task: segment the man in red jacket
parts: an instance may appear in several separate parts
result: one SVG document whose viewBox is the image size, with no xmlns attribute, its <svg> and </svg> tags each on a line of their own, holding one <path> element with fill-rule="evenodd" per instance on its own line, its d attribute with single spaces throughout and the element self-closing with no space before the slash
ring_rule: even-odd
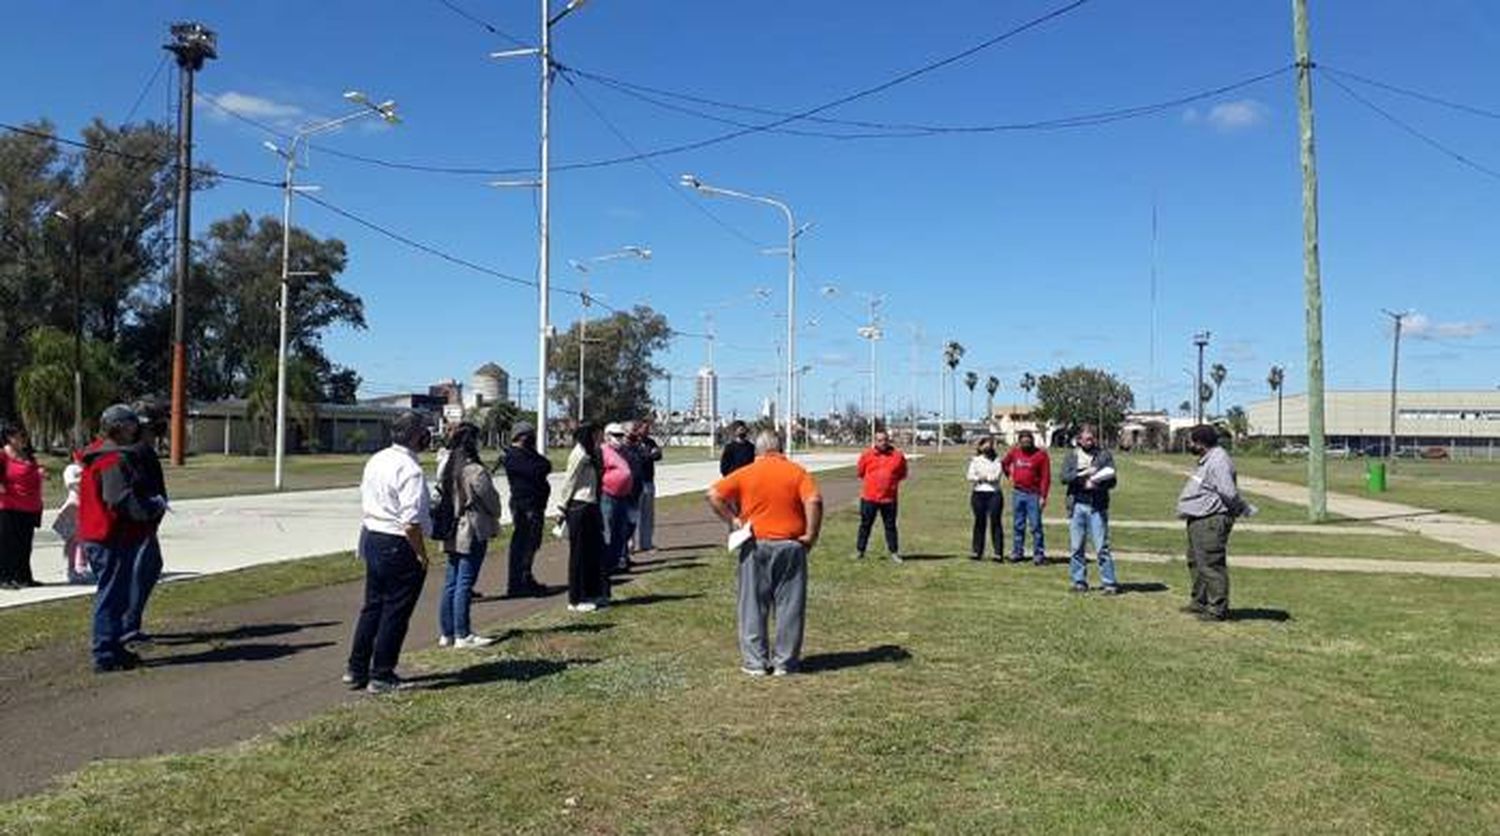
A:
<svg viewBox="0 0 1500 836">
<path fill-rule="evenodd" d="M 1046 451 L 1036 446 L 1033 433 L 1023 429 L 1018 435 L 1018 446 L 1010 449 L 1002 460 L 1002 471 L 1010 478 L 1013 488 L 1013 547 L 1012 562 L 1024 561 L 1026 528 L 1029 522 L 1034 538 L 1034 563 L 1039 566 L 1046 564 L 1045 541 L 1042 515 L 1050 492 L 1050 459 Z"/>
<path fill-rule="evenodd" d="M 148 541 L 165 510 L 165 500 L 150 494 L 143 471 L 132 449 L 139 436 L 139 418 L 129 406 L 116 405 L 106 409 L 100 421 L 103 439 L 87 448 L 83 458 L 84 470 L 79 488 L 80 500 L 77 537 L 98 579 L 93 616 L 93 656 L 96 673 L 135 668 L 140 659 L 125 648 L 122 641 L 131 594 L 135 563 L 143 544 Z"/>
<path fill-rule="evenodd" d="M 891 443 L 888 433 L 880 431 L 875 434 L 873 446 L 862 453 L 857 463 L 857 473 L 862 482 L 860 506 L 860 521 L 857 538 L 857 559 L 863 559 L 877 511 L 882 519 L 886 543 L 893 562 L 900 563 L 897 524 L 897 504 L 899 483 L 908 476 L 906 457 Z"/>
</svg>

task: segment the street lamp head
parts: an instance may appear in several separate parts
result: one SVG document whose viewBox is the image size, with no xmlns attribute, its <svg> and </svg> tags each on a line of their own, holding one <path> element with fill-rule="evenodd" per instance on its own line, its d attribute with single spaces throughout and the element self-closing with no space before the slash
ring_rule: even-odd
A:
<svg viewBox="0 0 1500 836">
<path fill-rule="evenodd" d="M 382 120 L 391 125 L 399 124 L 401 120 L 396 111 L 396 104 L 395 100 L 388 100 L 374 106 L 374 110 L 378 113 Z"/>
<path fill-rule="evenodd" d="M 568 264 L 580 272 L 586 274 L 590 272 L 590 269 L 586 263 L 576 259 L 569 259 Z"/>
<path fill-rule="evenodd" d="M 650 260 L 652 256 L 652 250 L 649 248 L 633 245 L 622 246 L 622 251 L 635 256 L 643 260 Z"/>
<path fill-rule="evenodd" d="M 684 173 L 680 176 L 679 181 L 681 185 L 700 191 L 703 189 L 703 183 L 696 175 Z"/>
</svg>

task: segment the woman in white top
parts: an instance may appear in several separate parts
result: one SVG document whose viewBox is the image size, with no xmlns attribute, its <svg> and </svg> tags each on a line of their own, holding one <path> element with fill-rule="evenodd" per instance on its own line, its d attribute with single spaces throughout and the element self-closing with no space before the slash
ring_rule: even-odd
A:
<svg viewBox="0 0 1500 836">
<path fill-rule="evenodd" d="M 583 422 L 574 432 L 575 445 L 570 453 L 563 483 L 557 494 L 569 539 L 569 610 L 575 612 L 590 612 L 609 599 L 607 569 L 604 565 L 604 522 L 599 503 L 603 466 L 599 426 Z"/>
<path fill-rule="evenodd" d="M 986 436 L 977 441 L 975 454 L 968 464 L 967 479 L 972 486 L 971 505 L 974 518 L 972 533 L 971 560 L 982 560 L 984 556 L 986 531 L 989 530 L 994 560 L 1003 563 L 1004 535 L 1002 518 L 1003 496 L 1001 489 L 1003 469 L 992 437 Z"/>
</svg>

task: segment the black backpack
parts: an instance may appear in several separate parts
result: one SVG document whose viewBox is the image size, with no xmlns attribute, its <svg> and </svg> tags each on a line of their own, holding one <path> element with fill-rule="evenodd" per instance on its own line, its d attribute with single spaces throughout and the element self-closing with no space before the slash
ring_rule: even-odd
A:
<svg viewBox="0 0 1500 836">
<path fill-rule="evenodd" d="M 438 541 L 444 541 L 456 535 L 457 516 L 451 494 L 453 475 L 451 467 L 447 477 L 438 485 L 436 503 L 431 512 L 431 539 Z"/>
</svg>

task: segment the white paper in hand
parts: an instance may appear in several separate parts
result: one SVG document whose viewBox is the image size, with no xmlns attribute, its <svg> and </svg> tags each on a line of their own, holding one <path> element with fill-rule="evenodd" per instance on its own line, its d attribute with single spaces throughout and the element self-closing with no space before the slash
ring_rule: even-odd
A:
<svg viewBox="0 0 1500 836">
<path fill-rule="evenodd" d="M 749 542 L 753 537 L 753 532 L 751 524 L 747 522 L 741 527 L 733 530 L 729 535 L 727 543 L 727 548 L 730 553 L 737 553 L 745 543 Z"/>
<path fill-rule="evenodd" d="M 567 537 L 567 528 L 566 521 L 559 521 L 552 529 L 552 535 L 558 539 L 563 539 Z"/>
</svg>

